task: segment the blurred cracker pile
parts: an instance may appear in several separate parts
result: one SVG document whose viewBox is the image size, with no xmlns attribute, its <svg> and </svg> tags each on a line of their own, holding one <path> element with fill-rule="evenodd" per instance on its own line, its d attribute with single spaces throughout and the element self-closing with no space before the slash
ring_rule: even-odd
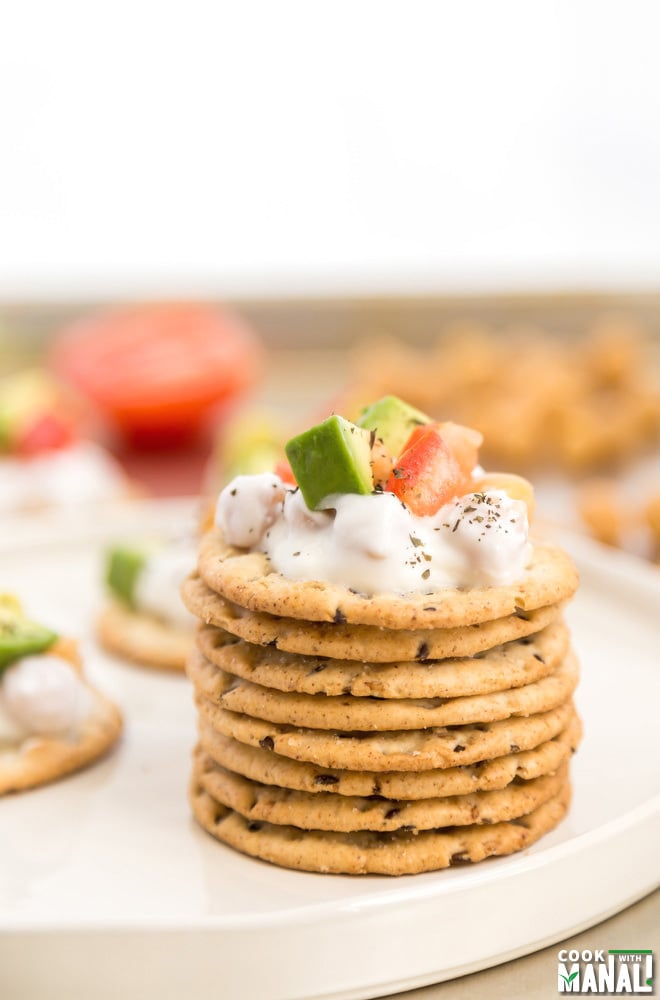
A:
<svg viewBox="0 0 660 1000">
<path fill-rule="evenodd" d="M 629 489 L 615 479 L 594 477 L 587 480 L 580 487 L 577 500 L 580 517 L 592 536 L 607 545 L 626 549 L 648 557 L 660 565 L 660 483 L 649 490 Z"/>
<path fill-rule="evenodd" d="M 357 404 L 388 392 L 402 397 L 439 420 L 451 413 L 456 421 L 481 430 L 487 437 L 483 455 L 488 466 L 522 469 L 545 467 L 575 474 L 617 464 L 652 447 L 660 438 L 660 367 L 653 343 L 630 318 L 604 318 L 579 337 L 557 336 L 535 327 L 496 331 L 484 325 L 462 323 L 447 327 L 427 349 L 417 348 L 398 340 L 384 339 L 365 341 L 355 351 L 352 368 L 354 375 L 353 397 Z"/>
</svg>

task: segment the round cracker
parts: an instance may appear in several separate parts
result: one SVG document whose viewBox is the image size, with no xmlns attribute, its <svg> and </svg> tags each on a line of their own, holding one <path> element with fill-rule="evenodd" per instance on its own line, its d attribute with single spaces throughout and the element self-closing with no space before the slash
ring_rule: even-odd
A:
<svg viewBox="0 0 660 1000">
<path fill-rule="evenodd" d="M 520 751 L 475 764 L 413 772 L 375 772 L 331 769 L 284 757 L 269 750 L 247 745 L 217 733 L 202 717 L 199 727 L 199 742 L 204 751 L 221 766 L 259 782 L 311 793 L 321 792 L 363 797 L 381 795 L 393 799 L 417 799 L 466 794 L 503 788 L 516 778 L 528 780 L 554 772 L 566 762 L 579 745 L 583 728 L 577 714 L 572 714 L 566 727 L 558 735 L 530 750 Z"/>
<path fill-rule="evenodd" d="M 390 664 L 366 664 L 360 661 L 340 660 L 291 654 L 274 648 L 245 642 L 214 626 L 202 626 L 196 634 L 196 644 L 205 657 L 222 670 L 262 686 L 300 694 L 337 696 L 349 694 L 359 697 L 400 698 L 451 698 L 490 693 L 526 685 L 552 673 L 567 653 L 569 642 L 568 628 L 563 621 L 557 620 L 536 634 L 498 646 L 475 656 L 449 660 L 403 661 Z M 212 690 L 206 694 L 214 700 Z"/>
<path fill-rule="evenodd" d="M 567 765 L 554 774 L 523 782 L 515 782 L 501 790 L 473 793 L 468 795 L 405 801 L 386 799 L 380 796 L 367 798 L 336 796 L 326 793 L 306 793 L 254 782 L 219 766 L 201 750 L 195 754 L 195 773 L 202 787 L 217 801 L 244 816 L 247 820 L 294 826 L 306 830 L 323 830 L 348 833 L 364 830 L 387 832 L 436 829 L 445 827 L 503 822 L 527 814 L 558 793 L 568 776 Z"/>
<path fill-rule="evenodd" d="M 246 744 L 272 750 L 280 755 L 332 768 L 377 771 L 414 771 L 448 767 L 485 760 L 537 746 L 557 735 L 566 725 L 573 711 L 572 701 L 568 700 L 562 705 L 547 712 L 525 718 L 511 718 L 492 723 L 401 732 L 341 733 L 272 723 L 228 711 L 197 694 L 196 704 L 204 719 L 218 732 Z"/>
<path fill-rule="evenodd" d="M 0 750 L 0 794 L 20 791 L 51 782 L 87 766 L 105 754 L 119 738 L 122 728 L 122 716 L 114 703 L 86 684 L 93 697 L 92 707 L 77 733 L 68 737 L 31 737 L 18 747 Z"/>
<path fill-rule="evenodd" d="M 193 647 L 193 622 L 189 631 L 142 612 L 134 611 L 118 602 L 112 601 L 103 609 L 97 620 L 97 636 L 102 646 L 112 653 L 145 666 L 178 671 L 184 671 L 186 659 Z"/>
<path fill-rule="evenodd" d="M 215 625 L 248 642 L 306 655 L 373 662 L 392 662 L 406 660 L 424 662 L 429 660 L 472 655 L 505 643 L 540 631 L 560 616 L 561 605 L 557 604 L 527 612 L 520 610 L 505 618 L 464 627 L 441 629 L 393 630 L 364 625 L 335 624 L 324 622 L 308 622 L 249 611 L 222 598 L 209 588 L 197 575 L 193 574 L 183 583 L 181 592 L 187 608 L 204 623 Z"/>
<path fill-rule="evenodd" d="M 463 862 L 476 862 L 490 856 L 510 854 L 528 847 L 563 820 L 570 802 L 570 787 L 567 782 L 557 795 L 525 816 L 504 823 L 448 828 L 439 831 L 384 833 L 371 832 L 335 833 L 324 831 L 303 831 L 295 827 L 249 821 L 210 796 L 194 775 L 190 791 L 190 800 L 193 813 L 198 823 L 214 837 L 241 852 L 287 868 L 326 873 L 404 875 L 445 868 Z"/>
<path fill-rule="evenodd" d="M 309 621 L 378 626 L 396 630 L 454 628 L 500 619 L 513 614 L 519 609 L 528 611 L 570 599 L 579 584 L 577 572 L 569 556 L 555 545 L 537 543 L 534 547 L 532 561 L 517 583 L 501 586 L 458 588 L 445 588 L 436 592 L 399 594 L 383 592 L 368 596 L 339 585 L 316 580 L 294 581 L 273 570 L 270 560 L 265 554 L 229 546 L 218 528 L 206 533 L 201 543 L 198 566 L 199 574 L 209 588 L 232 602 L 252 611 Z"/>
<path fill-rule="evenodd" d="M 322 730 L 359 731 L 400 731 L 489 722 L 516 716 L 528 716 L 549 710 L 565 702 L 578 685 L 579 673 L 576 657 L 571 651 L 552 675 L 520 688 L 488 694 L 449 699 L 397 699 L 359 698 L 349 695 L 326 697 L 276 691 L 223 672 L 195 650 L 188 659 L 187 670 L 196 691 L 229 711 L 272 722 Z"/>
</svg>

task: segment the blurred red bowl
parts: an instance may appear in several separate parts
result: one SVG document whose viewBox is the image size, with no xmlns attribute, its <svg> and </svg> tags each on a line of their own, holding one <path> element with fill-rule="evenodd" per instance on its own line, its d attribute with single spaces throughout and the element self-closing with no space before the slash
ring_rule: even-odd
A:
<svg viewBox="0 0 660 1000">
<path fill-rule="evenodd" d="M 191 303 L 169 303 L 134 306 L 105 311 L 77 322 L 57 336 L 53 345 L 51 359 L 54 370 L 86 396 L 131 445 L 139 447 L 180 446 L 199 434 L 219 408 L 235 400 L 256 382 L 262 367 L 263 351 L 257 336 L 238 316 L 226 308 Z"/>
</svg>

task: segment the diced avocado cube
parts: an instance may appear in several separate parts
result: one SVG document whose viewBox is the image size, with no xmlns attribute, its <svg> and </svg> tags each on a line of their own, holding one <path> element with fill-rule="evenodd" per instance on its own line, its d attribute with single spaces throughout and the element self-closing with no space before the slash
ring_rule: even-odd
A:
<svg viewBox="0 0 660 1000">
<path fill-rule="evenodd" d="M 324 421 L 290 440 L 285 449 L 293 472 L 308 509 L 315 510 L 330 507 L 328 499 L 337 494 L 370 494 L 373 489 L 373 478 L 370 463 L 370 433 L 337 415 L 333 415 Z"/>
<path fill-rule="evenodd" d="M 50 647 L 58 637 L 56 633 L 46 627 L 27 619 L 23 614 L 17 601 L 9 596 L 1 595 L 0 600 L 0 672 L 15 660 L 27 655 L 42 652 Z"/>
<path fill-rule="evenodd" d="M 122 545 L 110 549 L 107 555 L 106 582 L 113 594 L 131 607 L 135 607 L 135 586 L 149 555 L 149 549 L 135 546 Z"/>
<path fill-rule="evenodd" d="M 372 404 L 363 411 L 358 422 L 359 426 L 375 432 L 378 438 L 382 440 L 390 456 L 395 457 L 399 456 L 412 432 L 418 426 L 431 423 L 431 419 L 426 415 L 395 396 L 390 395 L 382 398 Z"/>
</svg>

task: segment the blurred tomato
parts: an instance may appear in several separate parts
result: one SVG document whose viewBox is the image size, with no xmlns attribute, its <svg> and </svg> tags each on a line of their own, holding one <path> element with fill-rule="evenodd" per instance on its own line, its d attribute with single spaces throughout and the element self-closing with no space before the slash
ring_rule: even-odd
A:
<svg viewBox="0 0 660 1000">
<path fill-rule="evenodd" d="M 262 350 L 254 333 L 234 314 L 226 309 L 199 304 L 170 303 L 129 307 L 94 315 L 75 324 L 56 338 L 51 356 L 54 369 L 94 402 L 97 406 L 132 443 L 145 446 L 182 443 L 200 430 L 216 407 L 231 400 L 254 383 L 261 367 Z"/>
<path fill-rule="evenodd" d="M 73 426 L 55 413 L 45 413 L 39 415 L 35 420 L 23 429 L 15 444 L 16 453 L 22 457 L 30 457 L 46 451 L 56 450 L 67 447 L 75 442 L 76 436 Z"/>
</svg>

